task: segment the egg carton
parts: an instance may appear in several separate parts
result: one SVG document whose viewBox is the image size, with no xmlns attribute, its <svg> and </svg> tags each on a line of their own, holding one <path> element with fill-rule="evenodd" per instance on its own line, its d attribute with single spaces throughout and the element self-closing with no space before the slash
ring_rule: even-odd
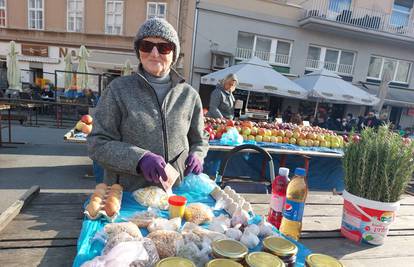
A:
<svg viewBox="0 0 414 267">
<path fill-rule="evenodd" d="M 219 187 L 220 186 L 215 186 L 215 187 L 211 193 L 211 196 L 217 201 L 223 201 L 225 202 L 224 206 L 224 210 L 232 216 L 239 207 L 240 207 L 244 210 L 254 215 L 254 213 L 250 203 L 247 201 L 239 194 L 233 189 L 229 186 L 225 186 L 224 190 Z"/>
<path fill-rule="evenodd" d="M 108 215 L 104 209 L 105 203 L 105 201 L 108 195 L 105 195 L 102 203 L 100 206 L 100 210 L 97 212 L 96 216 L 92 216 L 86 208 L 85 208 L 84 212 L 83 212 L 86 217 L 91 220 L 97 220 L 103 217 L 103 218 L 109 222 L 114 222 L 117 217 L 120 213 L 120 210 L 116 211 L 113 215 L 114 216 L 108 216 Z M 122 200 L 123 192 L 121 192 L 120 197 L 120 203 L 122 203 Z"/>
</svg>

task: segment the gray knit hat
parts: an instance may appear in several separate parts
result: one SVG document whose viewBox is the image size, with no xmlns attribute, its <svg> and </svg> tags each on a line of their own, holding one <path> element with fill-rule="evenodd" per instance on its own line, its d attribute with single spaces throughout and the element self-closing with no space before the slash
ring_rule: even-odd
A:
<svg viewBox="0 0 414 267">
<path fill-rule="evenodd" d="M 147 37 L 158 37 L 170 42 L 171 42 L 175 45 L 175 49 L 173 55 L 173 60 L 172 65 L 176 64 L 180 51 L 180 47 L 178 35 L 176 31 L 173 26 L 164 19 L 156 18 L 152 18 L 144 22 L 139 29 L 134 39 L 134 48 L 136 53 L 139 60 L 139 42 L 143 39 Z"/>
</svg>

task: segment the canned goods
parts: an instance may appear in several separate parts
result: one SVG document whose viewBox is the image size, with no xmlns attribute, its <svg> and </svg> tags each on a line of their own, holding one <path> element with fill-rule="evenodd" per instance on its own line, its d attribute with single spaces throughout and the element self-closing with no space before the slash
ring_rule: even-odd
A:
<svg viewBox="0 0 414 267">
<path fill-rule="evenodd" d="M 268 237 L 263 240 L 263 245 L 264 251 L 269 252 L 274 255 L 278 256 L 286 265 L 288 267 L 294 267 L 295 265 L 296 259 L 296 255 L 298 251 L 298 249 L 296 245 L 290 241 L 283 238 L 277 237 Z"/>
<path fill-rule="evenodd" d="M 234 260 L 239 262 L 242 261 L 247 254 L 248 253 L 248 249 L 245 245 L 238 241 L 234 240 L 220 239 L 222 240 L 219 240 L 213 241 L 211 245 L 213 257 L 216 258 L 222 258 Z"/>
<path fill-rule="evenodd" d="M 196 265 L 191 261 L 185 258 L 177 257 L 169 257 L 161 260 L 154 266 L 159 267 L 196 267 Z"/>
<path fill-rule="evenodd" d="M 309 254 L 306 258 L 305 262 L 305 266 L 310 267 L 328 266 L 333 267 L 343 267 L 344 265 L 336 259 L 330 256 L 322 254 Z"/>
<path fill-rule="evenodd" d="M 285 263 L 278 257 L 269 253 L 265 252 L 252 252 L 246 256 L 245 261 L 247 265 L 247 267 L 284 267 Z"/>
</svg>

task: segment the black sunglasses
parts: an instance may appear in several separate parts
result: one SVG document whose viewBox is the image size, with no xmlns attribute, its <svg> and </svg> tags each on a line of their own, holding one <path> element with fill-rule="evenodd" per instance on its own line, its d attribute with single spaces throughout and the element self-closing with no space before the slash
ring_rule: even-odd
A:
<svg viewBox="0 0 414 267">
<path fill-rule="evenodd" d="M 172 51 L 174 50 L 174 44 L 170 42 L 168 43 L 154 43 L 149 41 L 143 40 L 139 43 L 139 50 L 146 53 L 151 53 L 154 47 L 155 46 L 160 54 L 168 54 Z"/>
</svg>

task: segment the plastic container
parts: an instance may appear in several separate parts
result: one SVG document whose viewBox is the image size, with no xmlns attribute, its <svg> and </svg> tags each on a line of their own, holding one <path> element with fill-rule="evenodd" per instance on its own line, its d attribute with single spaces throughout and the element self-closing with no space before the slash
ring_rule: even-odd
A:
<svg viewBox="0 0 414 267">
<path fill-rule="evenodd" d="M 344 265 L 336 259 L 330 256 L 322 254 L 309 254 L 306 258 L 305 262 L 305 266 L 308 267 L 331 266 L 329 267 L 343 267 Z"/>
<path fill-rule="evenodd" d="M 238 262 L 242 262 L 244 258 L 248 253 L 248 249 L 245 245 L 238 241 L 234 240 L 224 239 L 220 239 L 222 240 L 217 240 L 212 242 L 211 245 L 212 250 L 212 254 L 214 258 L 219 258 L 230 259 Z"/>
<path fill-rule="evenodd" d="M 395 218 L 395 213 L 399 208 L 401 202 L 388 203 L 369 200 L 351 194 L 345 190 L 344 190 L 342 195 L 344 199 L 343 212 L 341 228 L 341 234 L 347 238 L 356 242 L 365 242 L 374 245 L 379 245 L 383 244 L 388 233 L 391 224 Z"/>
<path fill-rule="evenodd" d="M 284 262 L 286 266 L 290 267 L 294 267 L 296 262 L 296 254 L 298 253 L 298 249 L 296 245 L 290 241 L 283 238 L 278 237 L 274 237 L 270 236 L 272 237 L 268 237 L 263 240 L 263 250 L 277 256 Z"/>
<path fill-rule="evenodd" d="M 300 239 L 300 235 L 302 227 L 302 221 L 307 194 L 308 190 L 305 180 L 306 170 L 302 168 L 295 168 L 295 175 L 288 185 L 286 195 L 286 201 L 283 213 L 282 221 L 280 227 L 280 232 L 296 240 Z"/>
<path fill-rule="evenodd" d="M 284 267 L 285 263 L 278 257 L 269 253 L 265 252 L 255 252 L 248 254 L 245 259 L 246 265 L 248 267 Z"/>
<path fill-rule="evenodd" d="M 243 267 L 243 265 L 233 260 L 228 259 L 224 259 L 218 258 L 220 259 L 214 259 L 210 261 L 205 264 L 205 267 Z"/>
<path fill-rule="evenodd" d="M 289 181 L 288 174 L 289 176 L 289 169 L 281 167 L 279 170 L 279 174 L 272 183 L 272 192 L 268 217 L 268 222 L 275 226 L 279 230 L 283 215 L 283 208 L 285 204 L 286 200 L 286 192 Z"/>
<path fill-rule="evenodd" d="M 184 215 L 185 210 L 185 206 L 187 202 L 187 200 L 185 197 L 181 196 L 171 196 L 168 198 L 169 208 L 169 217 L 170 219 L 178 217 L 182 218 Z"/>
</svg>

